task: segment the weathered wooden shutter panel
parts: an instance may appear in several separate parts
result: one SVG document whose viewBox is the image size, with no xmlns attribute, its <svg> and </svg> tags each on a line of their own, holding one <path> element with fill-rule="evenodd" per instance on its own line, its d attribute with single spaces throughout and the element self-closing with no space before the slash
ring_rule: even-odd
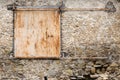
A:
<svg viewBox="0 0 120 80">
<path fill-rule="evenodd" d="M 59 58 L 60 54 L 60 17 L 59 12 L 54 10 L 49 11 L 45 10 L 16 10 L 15 13 L 15 20 L 14 25 L 15 23 L 14 34 L 14 49 L 15 57 L 18 58 Z"/>
</svg>

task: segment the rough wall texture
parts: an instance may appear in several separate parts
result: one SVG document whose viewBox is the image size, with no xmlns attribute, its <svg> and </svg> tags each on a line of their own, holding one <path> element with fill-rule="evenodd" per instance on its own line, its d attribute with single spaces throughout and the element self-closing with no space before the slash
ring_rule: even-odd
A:
<svg viewBox="0 0 120 80">
<path fill-rule="evenodd" d="M 100 76 L 94 80 L 106 80 L 107 77 L 108 79 L 109 80 L 120 80 L 120 3 L 116 0 L 110 0 L 111 1 L 113 2 L 115 6 L 117 11 L 114 13 L 109 13 L 102 11 L 71 11 L 65 12 L 61 14 L 61 38 L 62 42 L 61 46 L 62 50 L 61 54 L 66 54 L 65 59 L 55 60 L 51 60 L 29 59 L 14 59 L 12 55 L 13 53 L 12 48 L 13 50 L 13 12 L 7 10 L 7 5 L 15 2 L 17 4 L 21 6 L 33 6 L 52 5 L 56 5 L 61 0 L 15 0 L 17 1 L 11 0 L 0 0 L 0 80 L 43 80 L 43 76 L 47 76 L 53 80 L 69 80 L 69 76 L 73 76 L 92 75 L 96 74 Z M 71 8 L 104 8 L 106 4 L 109 0 L 63 0 L 65 1 L 63 1 L 66 7 Z M 88 60 L 80 59 L 80 57 L 107 57 L 107 59 L 103 60 L 96 60 L 90 59 Z M 90 78 L 86 77 L 86 80 L 90 80 Z M 75 58 L 77 59 L 70 59 L 70 57 Z"/>
</svg>

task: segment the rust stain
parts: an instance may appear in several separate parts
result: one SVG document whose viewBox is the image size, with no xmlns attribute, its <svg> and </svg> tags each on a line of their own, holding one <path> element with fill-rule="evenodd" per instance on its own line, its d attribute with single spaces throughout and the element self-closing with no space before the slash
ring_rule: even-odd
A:
<svg viewBox="0 0 120 80">
<path fill-rule="evenodd" d="M 48 37 L 47 29 L 48 31 L 48 28 L 47 28 L 46 29 L 45 35 L 46 37 L 46 41 Z"/>
<path fill-rule="evenodd" d="M 42 45 L 46 45 L 46 41 L 43 37 L 41 40 L 41 43 Z"/>
<path fill-rule="evenodd" d="M 56 42 L 55 46 L 58 48 L 59 48 L 60 44 L 59 36 L 56 40 Z M 59 49 L 57 49 L 57 50 L 58 50 Z"/>
<path fill-rule="evenodd" d="M 59 20 L 60 14 L 58 13 L 54 14 L 56 15 L 55 19 L 56 17 L 56 23 L 57 25 L 60 24 Z"/>
<path fill-rule="evenodd" d="M 23 16 L 22 18 L 22 13 L 20 12 L 18 13 L 17 11 L 17 21 L 18 19 L 17 23 L 18 21 L 18 26 L 19 28 L 23 28 L 24 26 L 22 20 Z"/>
<path fill-rule="evenodd" d="M 27 45 L 31 44 L 30 43 L 27 39 Z"/>
<path fill-rule="evenodd" d="M 42 27 L 43 25 L 43 21 L 39 21 L 39 23 Z"/>
<path fill-rule="evenodd" d="M 52 35 L 48 35 L 48 37 L 53 38 L 51 37 L 55 37 Z"/>
<path fill-rule="evenodd" d="M 50 37 L 54 37 L 52 34 Z"/>
<path fill-rule="evenodd" d="M 59 24 L 59 15 L 60 15 L 57 10 L 56 12 L 54 12 L 53 16 L 55 24 L 55 26 Z"/>
<path fill-rule="evenodd" d="M 57 45 L 60 45 L 60 38 L 58 37 L 57 41 Z"/>
<path fill-rule="evenodd" d="M 41 52 L 39 50 L 39 43 L 37 41 L 34 46 L 35 48 L 36 53 L 37 53 Z"/>
<path fill-rule="evenodd" d="M 26 56 L 28 56 L 30 54 L 26 51 L 25 51 L 22 53 Z"/>
<path fill-rule="evenodd" d="M 39 48 L 38 47 L 38 42 L 36 42 L 35 45 L 35 49 Z"/>
</svg>

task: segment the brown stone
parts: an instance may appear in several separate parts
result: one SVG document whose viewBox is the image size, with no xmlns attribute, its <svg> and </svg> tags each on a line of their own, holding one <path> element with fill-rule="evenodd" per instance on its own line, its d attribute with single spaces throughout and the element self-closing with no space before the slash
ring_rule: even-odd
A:
<svg viewBox="0 0 120 80">
<path fill-rule="evenodd" d="M 113 67 L 117 67 L 120 66 L 116 63 L 114 62 L 109 66 Z"/>
<path fill-rule="evenodd" d="M 91 73 L 93 74 L 97 71 L 96 70 L 93 66 L 91 69 Z"/>
<path fill-rule="evenodd" d="M 108 66 L 107 71 L 111 71 L 112 69 L 113 68 L 109 67 Z"/>
</svg>

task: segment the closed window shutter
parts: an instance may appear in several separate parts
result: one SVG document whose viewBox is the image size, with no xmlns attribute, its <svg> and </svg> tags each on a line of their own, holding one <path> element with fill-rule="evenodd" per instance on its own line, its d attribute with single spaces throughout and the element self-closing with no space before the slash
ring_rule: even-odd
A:
<svg viewBox="0 0 120 80">
<path fill-rule="evenodd" d="M 21 8 L 20 9 L 16 9 L 14 12 L 15 15 L 14 20 L 14 49 L 15 57 L 18 58 L 59 58 L 60 54 L 60 15 L 58 11 L 56 10 L 47 10 L 43 8 L 42 10 L 38 9 Z"/>
</svg>

